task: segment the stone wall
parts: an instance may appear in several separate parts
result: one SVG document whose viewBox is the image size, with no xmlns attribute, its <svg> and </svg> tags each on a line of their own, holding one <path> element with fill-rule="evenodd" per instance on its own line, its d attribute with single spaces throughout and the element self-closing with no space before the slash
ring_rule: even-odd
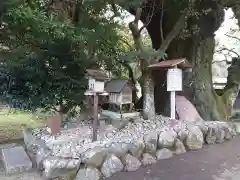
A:
<svg viewBox="0 0 240 180">
<path fill-rule="evenodd" d="M 189 123 L 178 121 L 167 121 L 163 124 L 162 121 L 163 117 L 159 116 L 157 121 L 154 122 L 150 121 L 137 120 L 133 123 L 129 123 L 126 127 L 120 130 L 114 130 L 98 137 L 98 141 L 93 143 L 81 144 L 76 141 L 63 142 L 59 144 L 46 142 L 40 138 L 35 138 L 41 136 L 31 134 L 32 140 L 27 140 L 32 144 L 28 143 L 28 151 L 35 163 L 36 168 L 41 172 L 43 176 L 47 179 L 57 178 L 61 179 L 72 178 L 78 180 L 97 180 L 110 177 L 115 173 L 122 171 L 135 171 L 142 166 L 156 163 L 159 160 L 171 158 L 172 156 L 181 154 L 188 151 L 202 148 L 204 144 L 222 143 L 236 136 L 239 131 L 236 125 L 224 122 L 206 122 L 202 121 L 197 123 Z"/>
</svg>

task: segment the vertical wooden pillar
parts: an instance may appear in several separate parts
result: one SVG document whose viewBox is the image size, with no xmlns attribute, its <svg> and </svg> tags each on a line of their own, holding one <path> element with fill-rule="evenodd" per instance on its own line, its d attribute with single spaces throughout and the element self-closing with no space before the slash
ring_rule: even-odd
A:
<svg viewBox="0 0 240 180">
<path fill-rule="evenodd" d="M 176 99 L 176 96 L 175 91 L 171 91 L 171 93 L 170 91 L 171 96 L 170 100 L 171 98 L 171 104 L 170 102 L 171 106 L 171 119 L 176 119 L 175 115 L 176 111 L 176 101 L 175 103 Z"/>
<path fill-rule="evenodd" d="M 93 109 L 94 113 L 93 111 L 94 117 L 92 129 L 93 133 L 92 136 L 92 140 L 95 141 L 97 140 L 97 131 L 98 117 L 98 97 L 97 93 L 94 93 L 94 105 L 93 103 L 94 107 Z"/>
</svg>

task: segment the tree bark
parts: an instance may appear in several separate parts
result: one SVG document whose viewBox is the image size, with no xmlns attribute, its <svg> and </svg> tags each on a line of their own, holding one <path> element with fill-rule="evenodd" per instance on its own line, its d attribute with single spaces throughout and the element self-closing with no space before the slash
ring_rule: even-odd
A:
<svg viewBox="0 0 240 180">
<path fill-rule="evenodd" d="M 152 78 L 151 72 L 148 68 L 149 64 L 149 59 L 141 59 L 142 58 L 139 59 L 141 68 L 142 76 L 142 80 L 143 80 L 141 84 L 143 99 L 143 115 L 144 119 L 156 120 L 155 119 L 155 114 L 154 95 L 154 82 Z M 142 11 L 142 10 L 143 9 L 139 8 L 136 13 L 135 18 L 133 22 L 129 23 L 129 27 L 132 33 L 133 39 L 134 39 L 135 47 L 137 51 L 142 52 L 144 51 L 144 47 L 141 38 L 141 30 L 139 30 L 138 25 Z"/>
<path fill-rule="evenodd" d="M 150 71 L 148 70 L 149 71 L 144 71 L 142 75 L 143 79 L 142 87 L 143 99 L 143 118 L 147 120 L 147 119 L 154 120 L 155 120 L 155 112 L 154 91 L 154 83 L 152 75 Z"/>
<path fill-rule="evenodd" d="M 203 16 L 199 19 L 193 19 L 193 23 L 197 24 L 200 30 L 198 35 L 193 35 L 185 39 L 174 39 L 167 50 L 168 58 L 170 59 L 181 58 L 186 57 L 191 63 L 193 67 L 193 72 L 184 72 L 184 91 L 187 98 L 193 103 L 204 120 L 228 120 L 231 115 L 233 104 L 235 100 L 238 93 L 238 83 L 232 83 L 229 79 L 227 85 L 222 95 L 218 95 L 213 88 L 212 79 L 212 63 L 214 52 L 215 44 L 214 35 L 215 31 L 219 28 L 224 18 L 223 8 L 214 3 L 208 4 L 210 2 L 206 2 L 207 6 L 212 8 L 212 10 L 207 16 Z M 160 113 L 164 113 L 163 104 L 167 104 L 167 100 L 166 97 L 169 97 L 168 93 L 163 91 L 159 85 L 163 84 L 165 87 L 163 78 L 159 78 L 159 73 L 155 73 L 155 78 L 157 81 L 161 81 L 155 89 L 158 92 L 155 92 L 156 108 Z M 159 30 L 148 29 L 153 45 L 156 49 L 160 49 L 161 42 L 155 39 L 159 36 L 156 31 Z M 201 7 L 206 7 L 204 3 Z M 157 24 L 159 22 L 154 22 Z"/>
<path fill-rule="evenodd" d="M 171 32 L 176 26 L 178 21 L 177 20 L 180 16 L 174 8 L 171 1 L 167 1 L 164 9 L 167 9 L 163 17 L 161 16 L 162 12 L 159 10 L 154 11 L 154 4 L 151 4 L 152 1 L 147 1 L 147 5 L 144 8 L 141 19 L 145 24 L 150 11 L 154 15 L 146 27 L 152 41 L 152 45 L 154 49 L 166 50 L 169 59 L 180 58 L 187 58 L 192 64 L 193 68 L 193 72 L 189 73 L 184 73 L 184 90 L 186 95 L 189 99 L 196 107 L 201 116 L 206 120 L 228 120 L 231 114 L 231 110 L 237 93 L 238 92 L 239 82 L 232 82 L 228 80 L 228 84 L 224 90 L 223 94 L 218 95 L 213 88 L 212 81 L 212 63 L 215 45 L 214 38 L 214 34 L 219 28 L 224 19 L 224 7 L 234 7 L 234 12 L 239 21 L 240 19 L 239 6 L 237 7 L 238 0 L 213 1 L 209 0 L 203 0 L 199 1 L 194 1 L 195 11 L 202 12 L 208 9 L 212 10 L 197 18 L 193 16 L 189 18 L 186 28 L 190 32 L 190 37 L 181 40 L 175 37 L 171 39 L 168 42 L 169 47 L 163 48 L 164 40 L 161 36 L 162 29 L 165 32 Z M 163 105 L 167 103 L 168 93 L 166 92 L 165 77 L 166 75 L 161 72 L 154 72 L 154 78 L 156 86 L 155 89 L 156 110 L 160 113 L 164 113 L 164 107 Z M 191 29 L 190 28 L 196 24 L 200 31 L 197 35 L 191 34 Z M 167 34 L 162 37 L 167 38 Z M 130 11 L 135 14 L 134 10 Z"/>
<path fill-rule="evenodd" d="M 193 66 L 193 70 L 189 76 L 185 79 L 187 83 L 188 81 L 187 87 L 190 87 L 191 91 L 189 98 L 193 103 L 204 120 L 224 120 L 226 116 L 225 109 L 219 111 L 221 100 L 216 93 L 213 88 L 212 79 L 212 63 L 215 45 L 214 35 L 202 40 L 200 40 L 197 38 L 193 40 L 192 46 L 192 50 L 191 50 L 188 58 L 191 62 Z"/>
</svg>

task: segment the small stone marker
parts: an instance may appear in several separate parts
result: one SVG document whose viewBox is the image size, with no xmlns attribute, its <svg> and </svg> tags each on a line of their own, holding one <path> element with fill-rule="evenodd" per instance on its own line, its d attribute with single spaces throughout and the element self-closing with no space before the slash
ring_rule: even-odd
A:
<svg viewBox="0 0 240 180">
<path fill-rule="evenodd" d="M 6 174 L 9 175 L 13 174 L 20 173 L 31 170 L 32 168 L 32 163 L 30 159 L 22 146 L 16 146 L 18 147 L 14 147 L 6 149 L 2 149 L 1 151 L 2 155 L 2 159 L 4 166 Z"/>
<path fill-rule="evenodd" d="M 17 146 L 17 144 L 15 143 L 11 143 L 13 144 L 1 144 L 0 147 L 0 152 L 2 149 L 6 149 L 11 148 Z M 2 153 L 0 153 L 0 160 L 2 160 Z"/>
<path fill-rule="evenodd" d="M 47 120 L 47 126 L 50 130 L 50 132 L 52 135 L 56 135 L 56 134 L 60 133 L 61 129 L 61 117 L 59 116 L 51 116 L 53 117 L 49 117 Z"/>
</svg>

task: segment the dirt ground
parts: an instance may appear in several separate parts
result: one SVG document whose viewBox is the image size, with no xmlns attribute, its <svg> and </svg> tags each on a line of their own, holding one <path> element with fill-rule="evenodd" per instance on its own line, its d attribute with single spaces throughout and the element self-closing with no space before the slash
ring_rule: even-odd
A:
<svg viewBox="0 0 240 180">
<path fill-rule="evenodd" d="M 240 136 L 230 141 L 226 142 L 222 144 L 218 144 L 204 147 L 204 148 L 197 151 L 188 152 L 182 155 L 176 156 L 170 159 L 166 160 L 162 160 L 154 165 L 141 168 L 138 171 L 125 173 L 123 172 L 116 174 L 108 179 L 106 180 L 131 180 L 135 179 L 140 180 L 240 180 Z"/>
</svg>

